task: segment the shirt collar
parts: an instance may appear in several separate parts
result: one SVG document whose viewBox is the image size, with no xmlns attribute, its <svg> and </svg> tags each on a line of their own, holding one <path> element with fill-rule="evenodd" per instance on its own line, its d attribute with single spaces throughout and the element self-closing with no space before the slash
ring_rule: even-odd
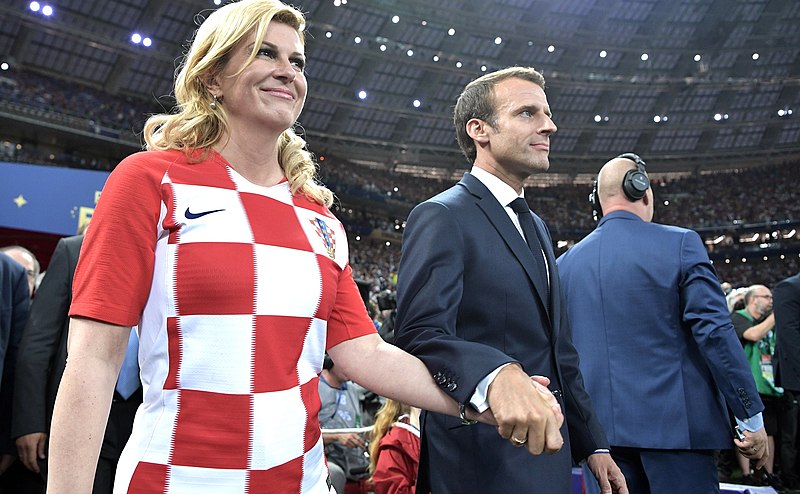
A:
<svg viewBox="0 0 800 494">
<path fill-rule="evenodd" d="M 513 188 L 491 173 L 477 166 L 473 166 L 469 172 L 483 184 L 503 207 L 507 207 L 511 202 L 519 197 L 524 198 L 524 189 L 522 194 L 518 194 Z"/>
</svg>

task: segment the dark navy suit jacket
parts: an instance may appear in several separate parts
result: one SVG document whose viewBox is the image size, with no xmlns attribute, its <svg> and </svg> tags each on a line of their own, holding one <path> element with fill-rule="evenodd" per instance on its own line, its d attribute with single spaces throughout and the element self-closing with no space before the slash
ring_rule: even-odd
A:
<svg viewBox="0 0 800 494">
<path fill-rule="evenodd" d="M 30 301 L 26 269 L 4 253 L 0 252 L 0 454 L 11 454 L 16 453 L 16 447 L 10 435 L 12 410 L 11 404 L 12 400 L 18 349 L 28 316 Z"/>
<path fill-rule="evenodd" d="M 692 230 L 646 222 L 632 213 L 618 210 L 603 217 L 594 231 L 559 258 L 558 263 L 569 312 L 573 340 L 580 356 L 587 389 L 612 446 L 667 449 L 723 449 L 732 447 L 732 433 L 726 404 L 739 419 L 748 418 L 763 410 L 743 349 L 735 334 L 720 285 L 699 235 Z"/>
<path fill-rule="evenodd" d="M 475 177 L 467 173 L 456 186 L 417 206 L 408 217 L 399 272 L 396 344 L 423 360 L 438 384 L 459 403 L 468 403 L 478 383 L 502 364 L 519 361 L 527 373 L 550 377 L 550 389 L 561 391 L 560 401 L 567 417 L 562 431 L 566 444 L 558 454 L 535 456 L 501 438 L 494 427 L 484 425 L 462 426 L 459 419 L 431 413 L 424 416 L 418 492 L 427 492 L 428 480 L 434 493 L 506 493 L 513 492 L 562 494 L 570 490 L 571 455 L 579 461 L 608 443 L 594 415 L 580 375 L 577 354 L 570 340 L 551 240 L 544 223 L 535 215 L 535 222 L 547 257 L 551 283 L 548 297 L 547 280 L 536 280 L 533 254 L 505 211 L 488 189 Z"/>
</svg>

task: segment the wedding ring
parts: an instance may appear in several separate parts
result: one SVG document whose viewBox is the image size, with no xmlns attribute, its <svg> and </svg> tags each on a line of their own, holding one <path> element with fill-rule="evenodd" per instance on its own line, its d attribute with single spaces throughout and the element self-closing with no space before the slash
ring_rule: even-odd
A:
<svg viewBox="0 0 800 494">
<path fill-rule="evenodd" d="M 511 441 L 514 446 L 516 447 L 520 447 L 524 445 L 527 441 L 527 438 L 521 440 L 514 437 L 511 437 Z"/>
</svg>

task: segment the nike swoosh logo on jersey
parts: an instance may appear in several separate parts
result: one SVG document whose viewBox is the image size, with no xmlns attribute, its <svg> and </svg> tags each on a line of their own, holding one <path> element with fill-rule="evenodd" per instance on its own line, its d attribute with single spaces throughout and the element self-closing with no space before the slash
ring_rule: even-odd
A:
<svg viewBox="0 0 800 494">
<path fill-rule="evenodd" d="M 204 216 L 210 214 L 218 212 L 224 211 L 224 209 L 220 209 L 207 211 L 198 213 L 194 213 L 190 212 L 190 210 L 188 206 L 185 212 L 185 217 L 188 219 L 196 219 Z"/>
</svg>

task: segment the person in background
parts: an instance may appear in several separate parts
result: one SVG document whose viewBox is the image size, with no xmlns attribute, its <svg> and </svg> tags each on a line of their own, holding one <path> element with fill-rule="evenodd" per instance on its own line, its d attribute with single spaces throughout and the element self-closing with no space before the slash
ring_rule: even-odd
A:
<svg viewBox="0 0 800 494">
<path fill-rule="evenodd" d="M 13 259 L 25 268 L 29 290 L 30 297 L 33 298 L 35 294 L 36 281 L 40 273 L 40 264 L 36 256 L 28 249 L 19 245 L 11 245 L 0 248 L 0 252 L 2 252 Z"/>
<path fill-rule="evenodd" d="M 20 346 L 13 406 L 12 436 L 15 440 L 21 462 L 30 471 L 38 474 L 44 482 L 47 478 L 47 449 L 50 426 L 56 395 L 66 363 L 69 320 L 68 312 L 72 297 L 72 284 L 84 235 L 80 234 L 59 240 L 33 303 Z M 142 399 L 141 387 L 138 377 L 138 369 L 133 365 L 131 384 L 126 387 L 125 377 L 118 381 L 111 407 L 93 485 L 93 494 L 112 493 L 115 470 L 122 450 L 130 435 L 136 410 Z"/>
<path fill-rule="evenodd" d="M 10 434 L 11 426 L 13 388 L 18 348 L 28 316 L 30 301 L 28 275 L 25 267 L 0 250 L 0 486 L 5 482 L 5 474 L 16 460 L 16 450 Z"/>
<path fill-rule="evenodd" d="M 420 409 L 392 400 L 386 400 L 376 416 L 369 442 L 370 472 L 375 494 L 415 494 L 420 451 Z"/>
<path fill-rule="evenodd" d="M 776 387 L 775 383 L 774 358 L 776 336 L 775 331 L 775 316 L 772 311 L 773 299 L 771 291 L 765 285 L 752 285 L 744 293 L 744 308 L 734 311 L 731 315 L 731 321 L 744 349 L 759 394 L 764 405 L 763 413 L 769 456 L 764 466 L 763 478 L 752 469 L 748 458 L 737 452 L 737 457 L 742 473 L 742 482 L 746 484 L 760 484 L 764 481 L 779 491 L 783 486 L 778 477 L 774 474 L 775 438 L 779 431 L 779 419 L 781 415 L 783 389 Z"/>
<path fill-rule="evenodd" d="M 368 424 L 364 423 L 364 411 L 362 405 L 363 389 L 348 379 L 334 363 L 332 359 L 325 357 L 318 387 L 321 404 L 319 418 L 328 466 L 331 474 L 331 480 L 337 492 L 344 493 L 347 480 L 357 481 L 365 477 L 369 461 L 366 457 L 366 445 L 360 432 L 326 432 L 326 429 L 356 429 Z"/>
<path fill-rule="evenodd" d="M 443 413 L 458 415 L 458 404 L 438 388 L 419 360 L 380 340 L 364 308 L 349 265 L 347 239 L 341 223 L 331 214 L 332 193 L 316 181 L 316 166 L 302 139 L 293 131 L 307 95 L 302 13 L 278 0 L 242 0 L 224 5 L 209 15 L 198 28 L 175 79 L 175 112 L 152 116 L 143 128 L 148 150 L 126 157 L 110 174 L 84 240 L 74 280 L 68 347 L 69 357 L 57 395 L 50 435 L 48 490 L 51 494 L 82 494 L 90 492 L 114 389 L 131 336 L 131 326 L 138 325 L 140 367 L 144 398 L 117 468 L 115 491 L 148 493 L 177 492 L 285 492 L 328 493 L 330 485 L 319 424 L 318 378 L 326 349 L 347 376 L 377 393 Z M 492 423 L 491 411 L 481 419 Z"/>
<path fill-rule="evenodd" d="M 549 170 L 550 137 L 556 129 L 544 89 L 544 76 L 530 67 L 510 67 L 480 77 L 467 85 L 455 104 L 454 121 L 459 146 L 473 166 L 458 184 L 415 207 L 407 219 L 398 274 L 395 344 L 421 358 L 440 387 L 461 404 L 461 410 L 491 408 L 499 424 L 497 430 L 482 426 L 464 427 L 468 422 L 430 412 L 423 415 L 419 488 L 439 494 L 527 492 L 560 494 L 569 491 L 572 461 L 587 461 L 608 492 L 627 492 L 624 479 L 608 453 L 606 438 L 583 386 L 577 356 L 572 344 L 550 236 L 543 221 L 532 213 L 524 198 L 524 182 L 532 175 Z M 547 404 L 550 396 L 557 396 L 559 407 L 555 410 Z M 541 383 L 531 379 L 531 375 L 545 377 Z"/>
<path fill-rule="evenodd" d="M 655 201 L 644 161 L 637 155 L 630 152 L 613 158 L 602 166 L 590 198 L 594 214 L 599 221 L 595 230 L 557 259 L 573 336 L 587 388 L 611 444 L 611 454 L 626 476 L 631 493 L 708 493 L 720 491 L 714 450 L 731 448 L 734 442 L 728 414 L 729 407 L 745 431 L 743 439 L 734 441 L 739 451 L 762 467 L 769 456 L 763 424 L 761 400 L 732 326 L 723 293 L 700 236 L 692 230 L 652 223 Z M 587 492 L 597 492 L 597 486 L 585 475 Z"/>
</svg>

